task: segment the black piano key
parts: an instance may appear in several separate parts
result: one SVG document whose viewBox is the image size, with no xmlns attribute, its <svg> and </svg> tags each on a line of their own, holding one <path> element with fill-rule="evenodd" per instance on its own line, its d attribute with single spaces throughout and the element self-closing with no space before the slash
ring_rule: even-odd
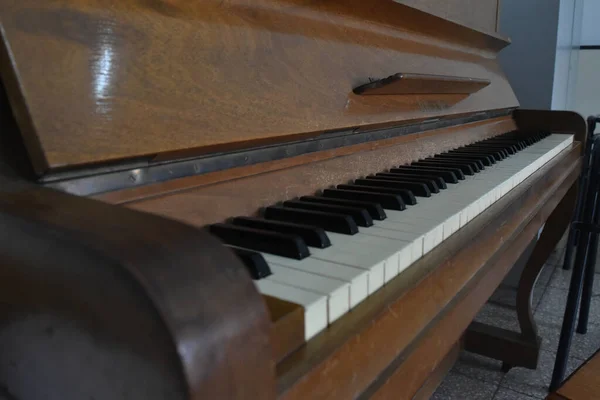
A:
<svg viewBox="0 0 600 400">
<path fill-rule="evenodd" d="M 329 198 L 320 196 L 302 196 L 299 200 L 306 201 L 327 204 L 341 205 L 344 206 L 357 207 L 366 209 L 374 220 L 385 220 L 387 217 L 384 210 L 380 204 L 375 202 L 371 202 L 363 201 Z"/>
<path fill-rule="evenodd" d="M 473 144 L 468 146 L 462 147 L 456 150 L 462 151 L 466 151 L 473 152 L 477 154 L 492 154 L 498 160 L 502 160 L 510 156 L 509 154 L 503 150 L 496 147 L 485 147 L 481 145 L 477 144 Z"/>
<path fill-rule="evenodd" d="M 446 182 L 441 176 L 429 175 L 417 175 L 409 173 L 405 174 L 389 172 L 379 172 L 374 175 L 376 176 L 380 176 L 393 178 L 408 179 L 408 178 L 413 179 L 424 179 L 423 182 L 432 181 L 437 185 L 438 189 L 448 189 Z M 431 188 L 428 189 L 431 190 Z"/>
<path fill-rule="evenodd" d="M 480 155 L 484 154 L 492 157 L 496 161 L 501 161 L 507 157 L 502 152 L 495 150 L 488 150 L 480 148 L 463 147 L 458 149 L 452 150 L 448 152 L 449 154 L 460 153 L 468 153 L 473 154 Z"/>
<path fill-rule="evenodd" d="M 482 144 L 490 146 L 498 146 L 498 147 L 506 149 L 510 154 L 514 154 L 518 152 L 519 150 L 517 146 L 512 142 L 507 142 L 487 141 L 483 141 L 479 143 Z"/>
<path fill-rule="evenodd" d="M 439 193 L 440 189 L 434 179 L 427 179 L 420 177 L 405 177 L 395 176 L 390 174 L 387 176 L 383 176 L 379 174 L 374 174 L 376 175 L 368 176 L 367 179 L 389 180 L 405 182 L 413 182 L 423 184 L 427 186 L 431 193 Z"/>
<path fill-rule="evenodd" d="M 252 228 L 272 231 L 287 234 L 294 234 L 300 236 L 308 246 L 319 248 L 326 248 L 331 245 L 330 241 L 325 232 L 321 227 L 285 222 L 262 219 L 263 218 L 241 217 L 237 217 L 230 220 L 233 225 L 244 226 Z"/>
<path fill-rule="evenodd" d="M 379 202 L 384 209 L 398 210 L 401 211 L 405 209 L 405 203 L 399 195 L 385 193 L 383 192 L 379 193 L 366 191 L 360 191 L 336 189 L 325 189 L 323 192 L 323 196 L 333 198 L 337 198 L 353 200 Z"/>
<path fill-rule="evenodd" d="M 347 190 L 376 193 L 389 194 L 396 195 L 400 196 L 401 200 L 407 205 L 413 205 L 418 204 L 414 195 L 410 190 L 402 189 L 389 188 L 378 186 L 366 186 L 351 184 L 345 184 L 343 185 L 337 185 L 337 189 Z M 382 207 L 387 208 L 383 205 L 382 203 Z"/>
<path fill-rule="evenodd" d="M 474 162 L 477 167 L 478 167 L 480 171 L 485 169 L 486 166 L 490 166 L 492 164 L 488 161 L 487 156 L 482 156 L 481 158 L 475 159 L 477 158 L 467 157 L 461 157 L 458 155 L 456 155 L 456 160 L 459 161 Z M 434 158 L 436 159 L 441 158 L 448 158 L 450 157 L 440 155 L 436 155 Z"/>
<path fill-rule="evenodd" d="M 443 178 L 446 183 L 450 183 L 454 184 L 458 183 L 459 177 L 454 173 L 445 169 L 420 167 L 408 165 L 402 165 L 398 167 L 390 169 L 390 173 L 408 173 L 418 175 L 431 175 L 435 174 Z M 462 180 L 464 176 L 461 171 Z"/>
<path fill-rule="evenodd" d="M 253 250 L 260 251 L 295 259 L 303 259 L 310 255 L 309 251 L 305 243 L 299 235 L 283 234 L 276 232 L 251 228 L 229 224 L 218 223 L 210 226 L 209 231 L 214 235 L 220 238 L 224 243 Z"/>
<path fill-rule="evenodd" d="M 402 189 L 411 191 L 415 196 L 426 197 L 431 197 L 431 191 L 427 187 L 427 185 L 421 183 L 415 182 L 398 181 L 390 180 L 385 180 L 365 178 L 366 179 L 358 179 L 354 181 L 354 184 L 361 186 L 372 186 L 389 188 L 396 189 Z"/>
<path fill-rule="evenodd" d="M 328 212 L 290 208 L 279 206 L 266 207 L 264 214 L 265 218 L 274 220 L 311 225 L 318 226 L 328 231 L 344 234 L 353 235 L 358 232 L 358 228 L 353 218 L 348 215 Z"/>
<path fill-rule="evenodd" d="M 441 161 L 447 163 L 455 162 L 458 163 L 463 163 L 470 166 L 474 172 L 479 172 L 485 168 L 482 162 L 478 160 L 466 159 L 461 159 L 457 157 L 453 159 L 434 157 L 423 159 L 423 161 Z"/>
<path fill-rule="evenodd" d="M 473 149 L 479 151 L 488 151 L 499 152 L 501 155 L 503 160 L 504 159 L 510 157 L 510 153 L 505 149 L 497 147 L 494 147 L 486 146 L 482 144 L 474 144 L 467 147 L 465 148 L 469 149 Z"/>
<path fill-rule="evenodd" d="M 482 153 L 478 153 L 470 151 L 461 151 L 457 149 L 455 150 L 451 150 L 448 152 L 442 154 L 454 154 L 462 156 L 475 157 L 480 157 L 481 162 L 483 162 L 486 166 L 490 166 L 491 165 L 496 164 L 496 159 L 492 154 Z"/>
<path fill-rule="evenodd" d="M 457 163 L 455 164 L 451 163 L 441 164 L 440 162 L 418 161 L 411 164 L 411 165 L 428 167 L 447 168 L 451 171 L 457 173 L 454 171 L 459 171 L 466 175 L 475 175 L 471 167 L 467 165 Z"/>
<path fill-rule="evenodd" d="M 357 207 L 352 207 L 328 204 L 324 204 L 309 202 L 304 202 L 300 200 L 293 200 L 291 201 L 285 201 L 282 206 L 286 207 L 313 210 L 317 211 L 330 212 L 348 215 L 352 217 L 358 226 L 369 227 L 373 225 L 373 221 L 366 209 Z"/>
<path fill-rule="evenodd" d="M 258 280 L 266 277 L 272 274 L 271 270 L 261 254 L 250 250 L 227 246 L 231 249 L 242 262 L 246 268 L 249 272 L 253 280 Z"/>
<path fill-rule="evenodd" d="M 506 153 L 509 155 L 511 155 L 515 154 L 515 151 L 511 147 L 500 144 L 497 144 L 482 142 L 478 143 L 477 143 L 470 145 L 469 146 L 469 147 L 480 148 L 480 147 L 492 149 L 497 149 Z"/>
<path fill-rule="evenodd" d="M 491 143 L 509 145 L 515 146 L 517 151 L 521 151 L 522 150 L 528 146 L 528 142 L 520 140 L 500 139 L 493 139 L 495 140 L 481 142 L 484 143 Z"/>
<path fill-rule="evenodd" d="M 465 160 L 471 160 L 476 161 L 482 165 L 478 165 L 481 169 L 485 169 L 481 167 L 491 166 L 492 164 L 491 157 L 484 155 L 473 155 L 466 153 L 443 153 L 434 156 L 434 158 L 448 159 Z"/>
</svg>

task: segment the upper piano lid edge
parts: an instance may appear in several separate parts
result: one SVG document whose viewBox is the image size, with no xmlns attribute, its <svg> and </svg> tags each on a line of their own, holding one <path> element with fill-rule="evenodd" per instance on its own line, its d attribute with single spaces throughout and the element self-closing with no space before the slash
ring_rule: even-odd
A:
<svg viewBox="0 0 600 400">
<path fill-rule="evenodd" d="M 510 115 L 514 108 L 478 113 L 466 116 L 429 120 L 369 131 L 358 130 L 332 133 L 308 140 L 247 149 L 234 152 L 216 154 L 176 161 L 150 163 L 142 160 L 132 163 L 101 168 L 67 171 L 46 176 L 39 181 L 46 186 L 73 194 L 84 196 L 94 195 L 112 191 L 138 187 L 170 180 L 215 172 L 238 167 L 245 167 L 261 163 L 354 145 L 383 140 L 430 130 L 462 125 Z"/>
</svg>

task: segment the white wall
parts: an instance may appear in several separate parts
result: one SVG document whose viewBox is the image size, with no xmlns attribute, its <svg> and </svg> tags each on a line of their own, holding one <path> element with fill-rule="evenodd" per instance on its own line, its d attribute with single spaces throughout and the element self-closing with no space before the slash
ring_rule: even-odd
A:
<svg viewBox="0 0 600 400">
<path fill-rule="evenodd" d="M 557 110 L 570 110 L 574 109 L 574 101 L 578 63 L 579 47 L 581 40 L 581 28 L 583 5 L 583 0 L 560 0 L 560 4 L 558 24 L 556 56 L 554 74 L 552 98 L 552 109 Z"/>
<path fill-rule="evenodd" d="M 582 50 L 579 55 L 578 76 L 576 90 L 576 95 L 574 109 L 584 117 L 586 118 L 591 115 L 596 115 L 600 114 L 600 50 Z M 600 133 L 600 126 L 596 131 Z"/>
<path fill-rule="evenodd" d="M 501 0 L 500 5 L 499 33 L 510 37 L 512 41 L 511 45 L 501 51 L 498 58 L 503 69 L 517 97 L 522 108 L 544 109 L 549 110 L 552 105 L 552 99 L 560 0 Z"/>
<path fill-rule="evenodd" d="M 581 45 L 600 45 L 600 0 L 584 0 L 583 8 L 582 37 Z"/>
<path fill-rule="evenodd" d="M 573 109 L 585 118 L 591 115 L 596 115 L 600 114 L 600 50 L 590 49 L 582 49 L 579 53 L 578 61 L 576 71 L 577 76 L 575 90 Z M 600 45 L 600 0 L 583 0 L 583 11 L 581 37 L 581 46 L 596 46 Z M 600 133 L 600 127 L 595 131 Z"/>
</svg>

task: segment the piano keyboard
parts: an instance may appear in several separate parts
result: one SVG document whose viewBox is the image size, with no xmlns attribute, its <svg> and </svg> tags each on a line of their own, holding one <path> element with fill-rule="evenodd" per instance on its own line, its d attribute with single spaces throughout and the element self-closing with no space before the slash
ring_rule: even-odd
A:
<svg viewBox="0 0 600 400">
<path fill-rule="evenodd" d="M 307 196 L 265 209 L 263 218 L 238 217 L 225 224 L 213 224 L 210 231 L 232 248 L 248 268 L 259 291 L 263 294 L 301 305 L 305 312 L 305 339 L 309 339 L 356 306 L 482 212 L 532 174 L 574 141 L 572 135 L 556 134 L 528 135 L 509 133 L 406 165 L 324 191 L 318 196 Z"/>
</svg>

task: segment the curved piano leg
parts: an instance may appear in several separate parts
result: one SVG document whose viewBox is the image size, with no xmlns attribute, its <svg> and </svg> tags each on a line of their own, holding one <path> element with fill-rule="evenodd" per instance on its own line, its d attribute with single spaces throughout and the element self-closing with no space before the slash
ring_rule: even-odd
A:
<svg viewBox="0 0 600 400">
<path fill-rule="evenodd" d="M 156 216 L 44 189 L 0 194 L 0 391 L 22 400 L 41 398 L 68 400 L 88 398 L 161 400 L 190 399 L 275 399 L 275 375 L 270 342 L 270 324 L 263 302 L 240 261 L 203 230 Z"/>
<path fill-rule="evenodd" d="M 511 331 L 506 329 L 473 321 L 466 332 L 464 345 L 466 350 L 502 361 L 502 371 L 506 372 L 511 368 L 517 366 L 533 369 L 537 368 L 541 342 L 537 334 L 537 329 L 532 310 L 532 300 L 533 290 L 539 275 L 549 256 L 560 240 L 569 225 L 574 208 L 577 194 L 577 184 L 573 184 L 567 191 L 546 220 L 545 226 L 521 275 L 517 296 L 516 310 L 520 326 L 520 333 Z"/>
<path fill-rule="evenodd" d="M 577 197 L 577 185 L 573 185 L 554 210 L 546 222 L 545 226 L 525 267 L 522 272 L 517 293 L 516 306 L 518 318 L 523 339 L 530 341 L 538 341 L 537 326 L 534 319 L 532 305 L 533 289 L 541 271 L 546 262 L 569 226 Z"/>
</svg>

